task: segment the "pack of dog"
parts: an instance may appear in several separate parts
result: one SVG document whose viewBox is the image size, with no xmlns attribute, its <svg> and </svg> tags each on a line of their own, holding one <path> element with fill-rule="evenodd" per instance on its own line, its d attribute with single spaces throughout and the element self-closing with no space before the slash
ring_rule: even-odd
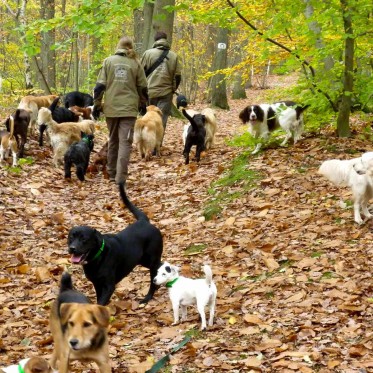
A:
<svg viewBox="0 0 373 373">
<path fill-rule="evenodd" d="M 49 323 L 54 343 L 54 348 L 50 362 L 52 369 L 58 369 L 59 373 L 69 373 L 70 362 L 78 360 L 83 361 L 92 361 L 96 363 L 99 369 L 100 373 L 111 373 L 110 361 L 108 343 L 108 329 L 110 317 L 109 310 L 105 307 L 100 305 L 92 304 L 85 295 L 75 290 L 72 283 L 71 277 L 66 271 L 61 278 L 60 290 L 57 299 L 52 303 L 50 315 Z"/>
<path fill-rule="evenodd" d="M 142 117 L 138 118 L 135 123 L 134 132 L 134 141 L 142 158 L 145 158 L 146 161 L 150 160 L 152 154 L 155 149 L 156 156 L 160 156 L 160 149 L 163 137 L 164 131 L 162 120 L 162 112 L 157 106 L 153 105 L 149 105 L 146 109 L 147 110 L 146 114 Z"/>
<path fill-rule="evenodd" d="M 77 122 L 81 120 L 80 116 L 66 108 L 59 106 L 58 105 L 61 97 L 57 97 L 48 108 L 51 112 L 52 118 L 55 122 L 60 123 L 73 122 Z M 43 134 L 46 129 L 46 125 L 41 124 L 43 125 L 39 125 L 39 146 L 43 146 Z"/>
<path fill-rule="evenodd" d="M 146 214 L 130 202 L 125 192 L 124 185 L 122 182 L 119 186 L 120 195 L 124 204 L 137 220 L 116 234 L 103 234 L 90 226 L 77 226 L 70 229 L 68 236 L 68 250 L 71 255 L 71 263 L 76 264 L 81 264 L 88 280 L 92 282 L 96 291 L 97 303 L 101 305 L 108 304 L 115 289 L 116 284 L 129 274 L 138 265 L 148 268 L 150 272 L 150 285 L 148 293 L 141 302 L 146 303 L 152 298 L 157 287 L 153 281 L 161 264 L 161 257 L 163 249 L 163 239 L 160 230 L 152 224 Z"/>
<path fill-rule="evenodd" d="M 70 145 L 81 140 L 81 131 L 88 135 L 94 135 L 95 123 L 90 120 L 84 120 L 80 122 L 73 123 L 75 122 L 58 123 L 52 119 L 51 111 L 47 108 L 40 108 L 38 115 L 38 120 L 39 126 L 46 126 L 47 130 L 53 150 L 53 160 L 56 167 L 63 163 L 65 153 L 66 153 Z"/>
<path fill-rule="evenodd" d="M 271 104 L 249 105 L 240 112 L 239 117 L 244 124 L 248 123 L 248 131 L 253 137 L 264 141 L 268 139 L 270 133 L 276 129 L 281 128 L 286 132 L 286 136 L 280 146 L 285 146 L 289 139 L 293 137 L 294 141 L 294 144 L 300 139 L 303 131 L 303 111 L 310 105 L 301 106 L 292 101 L 283 101 L 277 103 Z M 262 142 L 258 142 L 252 154 L 258 153 L 262 146 Z"/>
<path fill-rule="evenodd" d="M 179 275 L 179 268 L 166 262 L 164 262 L 157 272 L 154 282 L 157 285 L 165 284 L 169 291 L 169 295 L 172 305 L 174 317 L 174 325 L 179 323 L 179 310 L 181 307 L 181 321 L 185 321 L 187 316 L 187 306 L 194 304 L 196 305 L 201 318 L 201 330 L 206 329 L 206 324 L 205 307 L 209 306 L 209 320 L 208 325 L 212 327 L 214 317 L 217 292 L 216 286 L 212 279 L 212 271 L 210 265 L 204 265 L 203 268 L 205 275 L 205 279 L 190 279 Z"/>
<path fill-rule="evenodd" d="M 38 357 L 32 357 L 30 358 L 22 359 L 18 364 L 14 364 L 7 367 L 0 368 L 0 373 L 58 373 L 52 369 L 48 363 L 44 358 Z"/>
<path fill-rule="evenodd" d="M 361 211 L 367 220 L 373 217 L 373 215 L 369 212 L 368 207 L 369 200 L 373 197 L 373 152 L 365 152 L 362 156 L 348 160 L 343 160 L 335 159 L 324 161 L 319 168 L 318 173 L 324 176 L 336 186 L 349 187 L 353 193 L 354 207 L 354 219 L 357 224 L 363 224 L 364 222 L 361 216 Z"/>
<path fill-rule="evenodd" d="M 14 120 L 13 116 L 9 116 L 9 132 L 6 130 L 0 130 L 0 162 L 3 162 L 9 155 L 11 151 L 12 155 L 13 160 L 12 165 L 13 167 L 17 166 L 17 159 L 18 147 L 16 138 L 14 135 Z"/>
<path fill-rule="evenodd" d="M 183 154 L 185 159 L 185 164 L 189 164 L 190 156 L 190 152 L 193 146 L 196 146 L 195 159 L 198 163 L 201 157 L 201 153 L 206 149 L 205 140 L 206 142 L 206 130 L 205 125 L 206 121 L 206 117 L 202 114 L 190 111 L 191 115 L 184 109 L 182 109 L 183 115 L 190 121 L 190 125 L 184 128 L 184 139 L 185 137 Z"/>
<path fill-rule="evenodd" d="M 37 120 L 38 114 L 39 109 L 43 107 L 48 108 L 57 97 L 58 99 L 58 95 L 35 96 L 29 95 L 22 98 L 18 106 L 18 109 L 24 109 L 30 113 L 30 125 L 31 129 L 34 133 L 38 132 L 37 124 Z"/>
<path fill-rule="evenodd" d="M 81 140 L 78 142 L 72 144 L 64 155 L 64 159 L 65 179 L 71 179 L 71 168 L 74 164 L 76 168 L 76 175 L 80 181 L 84 181 L 87 170 L 89 163 L 90 158 L 90 154 L 93 149 L 94 145 L 94 135 L 81 132 Z"/>
</svg>

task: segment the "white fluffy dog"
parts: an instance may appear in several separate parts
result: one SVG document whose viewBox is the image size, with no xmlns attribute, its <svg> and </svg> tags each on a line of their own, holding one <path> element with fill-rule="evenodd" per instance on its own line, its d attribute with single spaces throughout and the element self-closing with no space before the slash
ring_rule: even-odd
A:
<svg viewBox="0 0 373 373">
<path fill-rule="evenodd" d="M 356 223 L 360 224 L 364 223 L 360 213 L 360 209 L 367 219 L 371 218 L 372 216 L 368 209 L 368 202 L 373 196 L 373 152 L 366 152 L 360 157 L 349 160 L 340 160 L 336 159 L 324 161 L 321 165 L 318 172 L 324 176 L 336 186 L 347 186 L 351 188 L 353 194 L 354 204 L 354 219 Z"/>
<path fill-rule="evenodd" d="M 202 330 L 206 329 L 206 325 L 205 306 L 209 306 L 209 326 L 212 326 L 214 317 L 217 289 L 212 279 L 212 272 L 209 265 L 204 265 L 203 268 L 205 275 L 205 279 L 190 279 L 179 275 L 179 268 L 166 262 L 165 261 L 158 270 L 157 275 L 153 280 L 156 285 L 166 284 L 169 290 L 169 294 L 173 309 L 174 317 L 174 325 L 179 322 L 179 308 L 181 305 L 181 310 L 182 316 L 181 320 L 185 321 L 187 314 L 187 305 L 197 304 L 197 308 L 202 320 L 201 329 Z"/>
</svg>

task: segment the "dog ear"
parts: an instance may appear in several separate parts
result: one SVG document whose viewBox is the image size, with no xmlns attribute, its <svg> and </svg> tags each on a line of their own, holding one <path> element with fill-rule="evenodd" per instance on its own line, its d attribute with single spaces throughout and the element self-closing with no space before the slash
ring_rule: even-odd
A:
<svg viewBox="0 0 373 373">
<path fill-rule="evenodd" d="M 42 359 L 44 358 L 35 357 L 34 358 L 30 358 L 30 360 L 25 364 L 24 371 L 26 372 L 30 371 L 32 373 L 41 373 L 45 372 L 50 371 L 50 367 L 46 360 Z"/>
<path fill-rule="evenodd" d="M 249 107 L 245 107 L 239 114 L 239 118 L 243 123 L 247 123 L 249 121 L 248 108 Z"/>
<path fill-rule="evenodd" d="M 165 269 L 167 273 L 171 273 L 171 266 L 167 265 L 166 264 Z"/>
<path fill-rule="evenodd" d="M 99 305 L 92 305 L 93 307 L 93 314 L 97 321 L 99 325 L 106 328 L 107 326 L 108 328 L 110 318 L 110 314 L 107 308 L 107 307 Z"/>
<path fill-rule="evenodd" d="M 72 303 L 64 303 L 60 305 L 60 314 L 61 324 L 64 325 L 66 324 L 71 314 L 71 309 L 73 305 Z"/>
</svg>

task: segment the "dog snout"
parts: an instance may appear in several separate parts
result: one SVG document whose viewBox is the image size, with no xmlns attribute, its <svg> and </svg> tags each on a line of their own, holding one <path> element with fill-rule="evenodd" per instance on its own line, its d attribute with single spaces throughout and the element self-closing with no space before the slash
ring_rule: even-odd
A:
<svg viewBox="0 0 373 373">
<path fill-rule="evenodd" d="M 75 246 L 71 245 L 70 247 L 69 245 L 69 253 L 71 254 L 75 254 L 77 250 Z"/>
<path fill-rule="evenodd" d="M 72 338 L 69 342 L 70 345 L 72 349 L 77 349 L 79 342 L 79 340 L 75 338 L 73 340 Z"/>
</svg>

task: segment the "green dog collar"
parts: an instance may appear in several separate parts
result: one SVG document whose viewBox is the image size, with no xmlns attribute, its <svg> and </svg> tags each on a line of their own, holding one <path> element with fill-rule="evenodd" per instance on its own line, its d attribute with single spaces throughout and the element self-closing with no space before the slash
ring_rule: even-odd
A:
<svg viewBox="0 0 373 373">
<path fill-rule="evenodd" d="M 21 365 L 20 363 L 18 366 L 18 373 L 25 373 L 24 369 Z"/>
<path fill-rule="evenodd" d="M 99 250 L 96 254 L 92 260 L 95 260 L 100 257 L 104 249 L 104 248 L 105 243 L 103 239 L 102 244 Z"/>
<path fill-rule="evenodd" d="M 166 287 L 169 288 L 171 288 L 173 285 L 179 278 L 178 277 L 176 278 L 175 279 L 171 281 L 166 283 Z"/>
</svg>

